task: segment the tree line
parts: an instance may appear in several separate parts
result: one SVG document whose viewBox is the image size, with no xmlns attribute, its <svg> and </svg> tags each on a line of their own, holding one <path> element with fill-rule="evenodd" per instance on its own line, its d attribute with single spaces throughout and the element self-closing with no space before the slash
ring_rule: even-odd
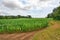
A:
<svg viewBox="0 0 60 40">
<path fill-rule="evenodd" d="M 0 19 L 11 19 L 22 18 L 32 18 L 30 15 L 24 16 L 19 15 L 15 16 L 1 16 L 0 14 Z"/>
<path fill-rule="evenodd" d="M 48 18 L 52 18 L 58 20 L 60 20 L 60 6 L 56 8 L 55 8 L 52 13 L 48 14 L 47 17 Z"/>
</svg>

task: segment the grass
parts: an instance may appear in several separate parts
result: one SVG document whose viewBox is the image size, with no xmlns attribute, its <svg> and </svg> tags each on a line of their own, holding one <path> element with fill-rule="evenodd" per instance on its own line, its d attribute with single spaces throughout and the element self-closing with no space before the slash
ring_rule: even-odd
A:
<svg viewBox="0 0 60 40">
<path fill-rule="evenodd" d="M 27 32 L 36 30 L 44 28 L 48 26 L 49 19 L 50 20 L 52 19 L 48 18 L 21 18 L 19 19 L 0 19 L 0 33 L 6 33 L 7 31 L 7 33 L 20 32 Z"/>
<path fill-rule="evenodd" d="M 60 24 L 59 26 L 60 22 L 59 24 L 60 20 L 58 23 L 58 20 L 56 24 L 56 22 L 53 22 L 53 27 L 52 25 L 48 25 L 51 27 L 47 27 L 47 28 L 42 30 L 35 34 L 32 40 L 60 40 Z"/>
</svg>

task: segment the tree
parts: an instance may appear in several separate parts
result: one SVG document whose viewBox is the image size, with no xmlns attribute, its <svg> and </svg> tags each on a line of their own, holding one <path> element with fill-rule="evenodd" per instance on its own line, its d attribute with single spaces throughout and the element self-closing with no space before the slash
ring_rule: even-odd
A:
<svg viewBox="0 0 60 40">
<path fill-rule="evenodd" d="M 55 8 L 52 13 L 47 15 L 47 18 L 51 18 L 55 19 L 60 20 L 60 6 L 56 8 Z"/>
<path fill-rule="evenodd" d="M 47 18 L 52 18 L 53 17 L 53 13 L 51 13 L 47 15 Z"/>
<path fill-rule="evenodd" d="M 21 15 L 16 16 L 19 18 L 21 18 Z"/>
<path fill-rule="evenodd" d="M 18 16 L 1 16 L 0 14 L 0 19 L 11 19 L 22 18 L 31 18 L 31 16 L 30 15 L 26 16 L 16 15 Z"/>
<path fill-rule="evenodd" d="M 31 15 L 28 15 L 28 18 L 32 18 Z"/>
<path fill-rule="evenodd" d="M 4 16 L 0 16 L 0 19 L 4 18 L 2 17 Z"/>
</svg>

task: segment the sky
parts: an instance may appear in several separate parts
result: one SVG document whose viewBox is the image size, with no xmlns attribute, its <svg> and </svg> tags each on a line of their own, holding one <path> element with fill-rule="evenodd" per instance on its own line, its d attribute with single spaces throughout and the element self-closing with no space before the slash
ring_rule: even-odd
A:
<svg viewBox="0 0 60 40">
<path fill-rule="evenodd" d="M 42 18 L 46 17 L 49 13 L 51 13 L 53 9 L 59 6 L 60 6 L 59 1 L 60 3 L 60 0 L 0 0 L 0 15 L 22 15 L 23 16 L 30 15 L 34 18 Z"/>
</svg>

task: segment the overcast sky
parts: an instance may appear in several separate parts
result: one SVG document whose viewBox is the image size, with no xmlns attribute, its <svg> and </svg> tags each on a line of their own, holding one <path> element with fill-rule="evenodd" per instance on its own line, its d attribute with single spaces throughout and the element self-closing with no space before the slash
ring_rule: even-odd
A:
<svg viewBox="0 0 60 40">
<path fill-rule="evenodd" d="M 51 13 L 53 9 L 59 6 L 60 4 L 59 5 L 60 0 L 0 0 L 0 15 L 31 15 L 33 17 L 37 17 L 38 18 L 42 17 L 46 17 L 48 13 Z"/>
</svg>

